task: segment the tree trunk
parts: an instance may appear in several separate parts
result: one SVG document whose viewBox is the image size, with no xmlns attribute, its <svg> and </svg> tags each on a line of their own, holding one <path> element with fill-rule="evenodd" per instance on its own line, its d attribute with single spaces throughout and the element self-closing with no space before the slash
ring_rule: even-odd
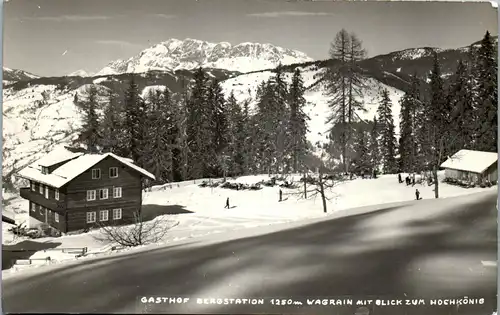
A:
<svg viewBox="0 0 500 315">
<path fill-rule="evenodd" d="M 439 184 L 438 179 L 437 166 L 434 166 L 433 171 L 433 175 L 434 187 L 435 197 L 436 199 L 439 198 Z"/>
<path fill-rule="evenodd" d="M 324 183 L 321 177 L 320 177 L 319 181 L 319 185 L 320 191 L 323 207 L 324 214 L 325 213 L 327 213 L 327 206 L 325 192 L 324 187 Z"/>
<path fill-rule="evenodd" d="M 297 152 L 294 152 L 293 161 L 293 172 L 296 173 L 297 173 L 298 169 L 298 163 Z"/>
<path fill-rule="evenodd" d="M 307 199 L 307 182 L 306 173 L 304 170 L 303 184 L 304 194 L 304 198 Z"/>
</svg>

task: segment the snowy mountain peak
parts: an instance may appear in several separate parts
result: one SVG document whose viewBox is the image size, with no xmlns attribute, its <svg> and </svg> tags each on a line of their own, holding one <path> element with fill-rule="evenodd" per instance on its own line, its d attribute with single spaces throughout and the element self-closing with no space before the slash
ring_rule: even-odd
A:
<svg viewBox="0 0 500 315">
<path fill-rule="evenodd" d="M 146 72 L 150 70 L 164 70 L 193 69 L 198 67 L 226 69 L 232 71 L 248 72 L 276 67 L 279 63 L 286 64 L 305 62 L 314 60 L 304 53 L 299 51 L 280 47 L 267 43 L 263 44 L 246 42 L 234 45 L 228 42 L 213 43 L 196 39 L 188 38 L 181 40 L 173 38 L 152 46 L 144 50 L 137 55 L 127 60 L 117 60 L 110 63 L 96 75 L 102 75 Z"/>
<path fill-rule="evenodd" d="M 75 71 L 67 75 L 71 77 L 72 76 L 87 77 L 91 76 L 88 72 L 82 69 Z"/>
<path fill-rule="evenodd" d="M 28 81 L 32 79 L 39 78 L 39 76 L 33 74 L 22 70 L 7 68 L 9 67 L 3 67 L 3 79 L 4 83 L 7 82 Z"/>
</svg>

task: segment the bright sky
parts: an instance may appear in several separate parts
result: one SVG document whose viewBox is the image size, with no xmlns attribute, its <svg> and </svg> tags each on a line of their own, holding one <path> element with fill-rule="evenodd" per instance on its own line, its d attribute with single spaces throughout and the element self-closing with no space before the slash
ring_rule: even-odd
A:
<svg viewBox="0 0 500 315">
<path fill-rule="evenodd" d="M 305 52 L 313 58 L 324 59 L 328 57 L 329 44 L 341 27 L 356 33 L 363 42 L 370 56 L 413 47 L 430 46 L 446 48 L 462 47 L 481 39 L 486 30 L 497 36 L 497 12 L 490 3 L 382 2 L 328 2 L 263 0 L 25 0 L 10 0 L 4 4 L 4 66 L 28 71 L 39 75 L 50 76 L 63 75 L 81 69 L 91 72 L 98 71 L 109 62 L 120 58 L 128 59 L 148 47 L 171 38 L 192 38 L 214 42 L 225 41 L 235 44 L 242 42 L 265 42 Z"/>
</svg>

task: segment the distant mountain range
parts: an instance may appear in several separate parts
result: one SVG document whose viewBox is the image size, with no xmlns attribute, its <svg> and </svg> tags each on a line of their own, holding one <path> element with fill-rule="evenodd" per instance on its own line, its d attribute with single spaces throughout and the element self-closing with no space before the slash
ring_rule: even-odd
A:
<svg viewBox="0 0 500 315">
<path fill-rule="evenodd" d="M 95 75 L 102 75 L 145 72 L 151 70 L 170 70 L 202 68 L 213 68 L 244 72 L 276 67 L 279 63 L 288 64 L 299 63 L 313 60 L 304 53 L 268 44 L 252 43 L 247 42 L 238 44 L 234 46 L 227 42 L 213 43 L 189 38 L 184 40 L 172 39 L 153 46 L 143 51 L 139 54 L 127 60 L 117 60 L 110 63 Z"/>
</svg>

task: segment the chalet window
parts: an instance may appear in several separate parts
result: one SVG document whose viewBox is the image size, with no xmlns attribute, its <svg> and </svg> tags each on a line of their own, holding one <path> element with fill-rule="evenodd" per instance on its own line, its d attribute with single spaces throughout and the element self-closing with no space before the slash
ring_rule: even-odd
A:
<svg viewBox="0 0 500 315">
<path fill-rule="evenodd" d="M 48 186 L 45 186 L 45 198 L 49 199 L 49 190 Z"/>
<path fill-rule="evenodd" d="M 92 179 L 100 179 L 101 177 L 101 169 L 92 169 Z"/>
<path fill-rule="evenodd" d="M 60 196 L 59 194 L 59 190 L 57 188 L 55 191 L 55 199 L 58 200 L 59 200 Z"/>
<path fill-rule="evenodd" d="M 105 189 L 99 189 L 99 199 L 108 199 L 109 195 L 108 190 L 108 188 L 103 188 Z"/>
<path fill-rule="evenodd" d="M 45 208 L 46 207 L 40 206 L 40 213 L 43 214 L 44 214 Z"/>
<path fill-rule="evenodd" d="M 31 182 L 31 189 L 32 191 L 36 191 L 36 184 L 33 182 Z"/>
<path fill-rule="evenodd" d="M 55 222 L 59 222 L 59 214 L 58 213 L 54 213 L 54 218 Z"/>
<path fill-rule="evenodd" d="M 87 190 L 87 201 L 91 201 L 96 200 L 96 190 Z"/>
<path fill-rule="evenodd" d="M 113 198 L 121 198 L 122 196 L 122 187 L 113 187 Z"/>
<path fill-rule="evenodd" d="M 118 167 L 110 167 L 109 170 L 109 177 L 112 178 L 117 178 L 118 176 Z"/>
<path fill-rule="evenodd" d="M 118 220 L 122 218 L 122 209 L 120 208 L 116 209 L 113 209 L 113 220 Z"/>
<path fill-rule="evenodd" d="M 42 194 L 44 193 L 44 185 L 40 184 L 39 187 L 39 193 Z"/>
<path fill-rule="evenodd" d="M 101 210 L 99 213 L 99 221 L 108 221 L 109 217 L 109 211 L 107 210 Z"/>
<path fill-rule="evenodd" d="M 86 222 L 88 223 L 92 223 L 96 222 L 96 212 L 87 212 L 86 215 Z"/>
<path fill-rule="evenodd" d="M 45 174 L 49 174 L 48 168 L 46 167 L 42 167 L 42 174 L 47 175 Z"/>
<path fill-rule="evenodd" d="M 31 203 L 31 208 L 32 212 L 35 212 L 36 210 L 36 204 L 35 203 Z"/>
</svg>

